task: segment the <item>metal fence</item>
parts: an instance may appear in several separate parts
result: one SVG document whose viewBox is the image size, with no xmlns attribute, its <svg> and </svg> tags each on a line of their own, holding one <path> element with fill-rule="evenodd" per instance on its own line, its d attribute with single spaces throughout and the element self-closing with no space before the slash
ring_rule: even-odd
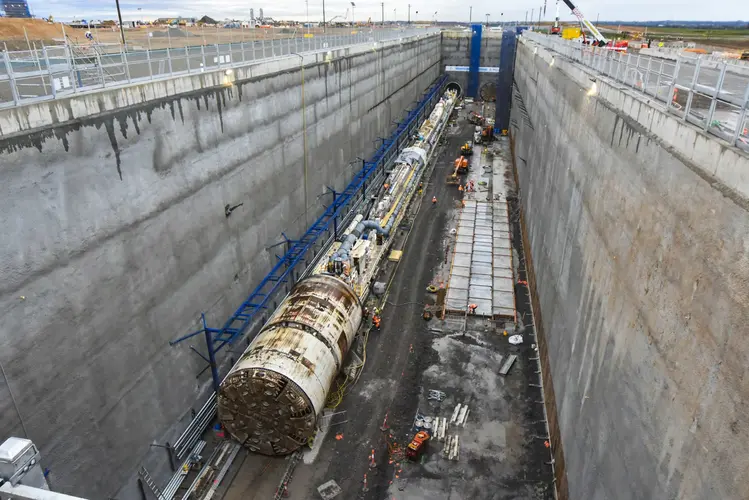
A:
<svg viewBox="0 0 749 500">
<path fill-rule="evenodd" d="M 675 60 L 671 60 L 634 53 L 623 53 L 608 49 L 594 47 L 552 36 L 525 31 L 522 36 L 556 53 L 580 63 L 660 102 L 665 106 L 666 111 L 744 150 L 749 152 L 749 70 L 743 65 L 722 61 L 718 62 L 707 57 L 679 55 Z"/>
<path fill-rule="evenodd" d="M 238 67 L 248 63 L 296 54 L 330 50 L 341 47 L 423 36 L 439 32 L 433 29 L 382 29 L 353 32 L 348 34 L 333 34 L 257 40 L 229 43 L 157 49 L 125 50 L 121 45 L 92 43 L 87 45 L 70 44 L 23 51 L 4 51 L 0 60 L 0 107 L 10 107 L 41 100 L 57 98 L 91 90 L 218 69 Z"/>
</svg>

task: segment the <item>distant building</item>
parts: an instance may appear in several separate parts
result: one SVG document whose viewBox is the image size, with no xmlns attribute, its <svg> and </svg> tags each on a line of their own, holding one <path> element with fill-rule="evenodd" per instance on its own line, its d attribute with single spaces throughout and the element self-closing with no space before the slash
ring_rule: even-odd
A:
<svg viewBox="0 0 749 500">
<path fill-rule="evenodd" d="M 0 0 L 0 11 L 2 11 L 3 15 L 7 17 L 20 18 L 30 18 L 31 15 L 27 0 Z"/>
</svg>

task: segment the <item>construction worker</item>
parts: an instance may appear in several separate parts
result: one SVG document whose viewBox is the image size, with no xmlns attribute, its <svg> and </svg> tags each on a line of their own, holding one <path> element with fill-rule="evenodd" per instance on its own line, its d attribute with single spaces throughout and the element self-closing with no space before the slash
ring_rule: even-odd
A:
<svg viewBox="0 0 749 500">
<path fill-rule="evenodd" d="M 477 305 L 475 304 L 470 304 L 469 307 L 469 314 L 474 315 L 476 314 Z"/>
<path fill-rule="evenodd" d="M 465 208 L 466 206 L 466 202 L 465 200 L 461 200 L 462 206 L 462 208 Z"/>
<path fill-rule="evenodd" d="M 459 192 L 463 192 L 464 190 L 462 185 L 461 183 L 458 187 Z"/>
<path fill-rule="evenodd" d="M 388 191 L 390 187 L 389 183 L 385 183 L 384 186 L 384 190 L 387 191 Z"/>
<path fill-rule="evenodd" d="M 468 182 L 465 186 L 465 192 L 469 192 L 470 190 L 470 185 Z"/>
<path fill-rule="evenodd" d="M 475 189 L 475 187 L 474 180 L 470 180 L 470 183 L 471 191 L 474 191 Z"/>
<path fill-rule="evenodd" d="M 373 324 L 376 330 L 380 330 L 381 319 L 379 315 L 375 315 L 373 318 Z"/>
<path fill-rule="evenodd" d="M 433 196 L 432 200 L 433 206 L 436 206 L 437 200 L 436 196 Z"/>
<path fill-rule="evenodd" d="M 375 307 L 373 312 L 375 316 L 379 316 L 381 313 L 381 309 L 380 311 L 379 307 Z"/>
</svg>

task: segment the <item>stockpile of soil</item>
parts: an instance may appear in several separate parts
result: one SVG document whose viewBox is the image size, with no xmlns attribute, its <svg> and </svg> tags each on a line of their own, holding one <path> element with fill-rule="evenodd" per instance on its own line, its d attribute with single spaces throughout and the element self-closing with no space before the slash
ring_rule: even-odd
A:
<svg viewBox="0 0 749 500">
<path fill-rule="evenodd" d="M 60 23 L 52 24 L 39 19 L 0 18 L 0 40 L 5 42 L 25 40 L 24 27 L 29 40 L 49 40 L 50 42 L 56 39 L 61 41 L 63 37 L 62 29 Z"/>
</svg>

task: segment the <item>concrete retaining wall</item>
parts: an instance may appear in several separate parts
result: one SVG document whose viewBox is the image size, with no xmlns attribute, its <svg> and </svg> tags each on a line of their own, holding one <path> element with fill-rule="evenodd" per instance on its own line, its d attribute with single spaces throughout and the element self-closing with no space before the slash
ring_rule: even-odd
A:
<svg viewBox="0 0 749 500">
<path fill-rule="evenodd" d="M 162 485 L 168 474 L 163 448 L 149 449 L 149 442 L 175 439 L 167 430 L 204 395 L 210 383 L 209 371 L 195 379 L 204 364 L 184 345 L 169 348 L 168 341 L 198 328 L 199 313 L 205 311 L 211 324 L 220 325 L 271 268 L 282 248 L 266 249 L 281 240 L 281 230 L 293 238 L 308 226 L 305 220 L 300 59 L 292 58 L 237 69 L 232 75 L 216 72 L 88 94 L 0 112 L 0 219 L 5 230 L 0 247 L 2 330 L 0 334 L 0 361 L 6 377 L 0 378 L 0 437 L 26 434 L 39 446 L 55 490 L 97 498 L 129 498 L 135 491 L 132 475 L 139 463 L 146 463 Z M 325 185 L 341 190 L 361 163 L 354 158 L 372 153 L 376 138 L 386 136 L 403 113 L 440 74 L 440 37 L 435 35 L 404 43 L 395 42 L 333 51 L 330 63 L 321 54 L 304 56 L 308 154 L 308 219 L 311 223 L 330 200 Z M 227 218 L 223 206 L 244 203 Z M 203 351 L 200 336 L 191 344 Z"/>
<path fill-rule="evenodd" d="M 749 499 L 749 485 L 744 478 L 749 462 L 744 446 L 749 436 L 749 380 L 746 376 L 749 348 L 745 340 L 749 315 L 749 219 L 745 182 L 749 167 L 747 156 L 599 78 L 597 95 L 590 95 L 591 76 L 558 56 L 553 67 L 548 53 L 521 42 L 518 47 L 515 77 L 518 91 L 513 102 L 511 133 L 540 309 L 536 319 L 543 321 L 569 489 L 569 498 L 603 499 Z"/>
<path fill-rule="evenodd" d="M 471 32 L 443 32 L 442 37 L 442 66 L 443 72 L 446 66 L 468 66 L 470 62 L 470 52 Z M 485 67 L 499 67 L 501 45 L 501 32 L 491 32 L 483 31 L 481 41 L 480 66 Z M 479 94 L 483 91 L 494 97 L 498 77 L 497 73 L 479 73 Z M 465 93 L 468 87 L 468 72 L 448 72 L 450 82 L 457 82 Z"/>
</svg>

